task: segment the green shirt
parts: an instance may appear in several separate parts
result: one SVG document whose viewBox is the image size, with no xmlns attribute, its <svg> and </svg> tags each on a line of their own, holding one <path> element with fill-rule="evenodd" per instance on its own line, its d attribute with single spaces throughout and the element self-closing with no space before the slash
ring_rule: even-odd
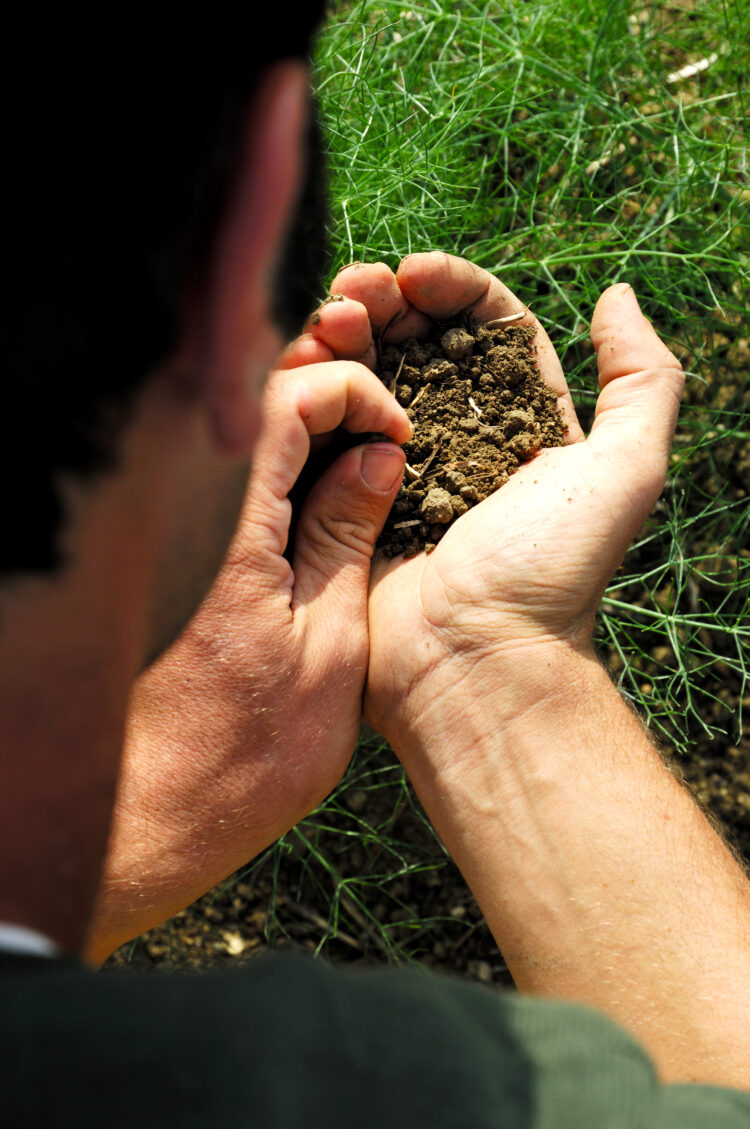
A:
<svg viewBox="0 0 750 1129">
<path fill-rule="evenodd" d="M 71 962 L 7 956 L 0 959 L 1 1106 L 5 1125 L 110 1129 L 210 1129 L 247 1126 L 293 1129 L 449 1129 L 750 1129 L 750 1095 L 700 1085 L 661 1086 L 646 1052 L 610 1021 L 585 1008 L 502 993 L 425 973 L 394 970 L 342 972 L 299 956 L 281 955 L 254 961 L 235 972 L 168 975 L 89 971 Z"/>
</svg>

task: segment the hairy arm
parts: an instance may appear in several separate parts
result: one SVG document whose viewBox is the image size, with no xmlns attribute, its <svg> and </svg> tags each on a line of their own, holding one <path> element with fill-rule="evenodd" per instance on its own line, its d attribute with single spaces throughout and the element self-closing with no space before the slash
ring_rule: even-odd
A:
<svg viewBox="0 0 750 1129">
<path fill-rule="evenodd" d="M 390 736 L 432 821 L 475 894 L 520 991 L 573 1000 L 595 1006 L 622 1024 L 649 1050 L 664 1080 L 708 1082 L 750 1088 L 750 884 L 734 858 L 660 757 L 638 719 L 613 688 L 605 671 L 590 652 L 547 643 L 508 660 L 506 654 L 459 662 L 427 679 L 411 697 L 408 723 Z"/>
<path fill-rule="evenodd" d="M 102 962 L 114 948 L 177 912 L 260 852 L 319 803 L 344 772 L 359 733 L 367 656 L 367 589 L 373 545 L 400 481 L 404 456 L 396 445 L 381 442 L 351 448 L 334 461 L 313 487 L 299 515 L 292 564 L 285 557 L 292 513 L 289 495 L 306 463 L 312 441 L 341 426 L 353 433 L 380 432 L 405 440 L 411 428 L 402 410 L 368 369 L 319 348 L 305 363 L 273 374 L 264 393 L 264 424 L 239 524 L 223 567 L 201 608 L 175 644 L 137 681 L 132 697 L 109 846 L 87 950 L 91 962 Z"/>
<path fill-rule="evenodd" d="M 540 371 L 557 395 L 568 426 L 568 446 L 543 451 L 486 501 L 460 518 L 431 555 L 379 566 L 370 596 L 370 655 L 366 715 L 400 756 L 429 816 L 473 889 L 521 991 L 579 1001 L 601 1009 L 643 1041 L 666 1081 L 692 1080 L 750 1088 L 750 885 L 740 867 L 654 748 L 641 723 L 621 699 L 592 653 L 592 623 L 602 592 L 663 486 L 682 389 L 681 367 L 642 315 L 630 287 L 619 285 L 604 292 L 591 321 L 601 389 L 593 428 L 586 438 L 578 424 L 559 362 L 543 329 L 535 320 Z M 363 306 L 375 325 L 393 316 L 396 337 L 417 331 L 420 316 L 447 317 L 470 308 L 479 321 L 520 312 L 524 307 L 498 279 L 453 256 L 434 253 L 406 258 L 394 276 L 381 264 L 346 269 L 332 286 Z"/>
</svg>

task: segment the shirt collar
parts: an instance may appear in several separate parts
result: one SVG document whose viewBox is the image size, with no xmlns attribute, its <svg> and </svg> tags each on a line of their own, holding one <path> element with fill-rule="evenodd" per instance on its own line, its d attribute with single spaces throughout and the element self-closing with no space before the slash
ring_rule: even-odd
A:
<svg viewBox="0 0 750 1129">
<path fill-rule="evenodd" d="M 51 958 L 59 955 L 61 950 L 52 940 L 45 935 L 27 927 L 8 923 L 0 923 L 0 952 L 6 952 Z"/>
</svg>

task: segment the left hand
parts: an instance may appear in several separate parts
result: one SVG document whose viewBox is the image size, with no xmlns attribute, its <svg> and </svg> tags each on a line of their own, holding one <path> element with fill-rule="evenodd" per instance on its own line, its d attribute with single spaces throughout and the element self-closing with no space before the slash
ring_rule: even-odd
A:
<svg viewBox="0 0 750 1129">
<path fill-rule="evenodd" d="M 223 567 L 203 605 L 176 643 L 140 678 L 134 690 L 109 850 L 88 946 L 89 959 L 99 962 L 120 944 L 181 909 L 265 848 L 318 804 L 342 776 L 358 737 L 368 656 L 367 593 L 372 549 L 400 484 L 404 460 L 401 449 L 387 442 L 352 448 L 339 457 L 314 486 L 302 509 L 296 534 L 293 568 L 284 557 L 292 509 L 287 496 L 308 460 L 311 439 L 342 427 L 352 433 L 378 432 L 404 443 L 412 432 L 407 416 L 371 371 L 357 361 L 335 360 L 332 349 L 302 339 L 283 358 L 284 369 L 271 374 L 263 399 L 264 423 L 238 528 Z"/>
<path fill-rule="evenodd" d="M 521 467 L 502 488 L 463 515 L 446 533 L 433 554 L 376 562 L 370 600 L 370 659 L 364 715 L 401 756 L 427 722 L 444 732 L 445 718 L 486 680 L 484 699 L 492 702 L 493 726 L 499 725 L 499 709 L 512 717 L 540 696 L 529 672 L 539 668 L 548 687 L 551 657 L 590 654 L 594 614 L 611 576 L 663 487 L 684 379 L 681 367 L 640 310 L 630 286 L 609 286 L 597 303 L 591 326 L 601 385 L 595 420 L 587 438 L 579 425 L 562 368 L 551 341 L 536 318 L 501 281 L 467 260 L 439 252 L 409 255 L 394 274 L 385 264 L 357 264 L 341 270 L 331 287 L 345 297 L 327 308 L 312 332 L 329 343 L 336 339 L 337 356 L 345 355 L 346 337 L 329 324 L 337 309 L 347 308 L 361 320 L 357 350 L 367 338 L 385 333 L 391 343 L 422 334 L 432 322 L 463 314 L 480 322 L 512 315 L 534 328 L 539 374 L 556 396 L 566 430 L 566 446 L 543 450 Z M 404 763 L 414 781 L 414 761 Z M 455 757 L 446 754 L 451 770 L 456 771 Z"/>
</svg>

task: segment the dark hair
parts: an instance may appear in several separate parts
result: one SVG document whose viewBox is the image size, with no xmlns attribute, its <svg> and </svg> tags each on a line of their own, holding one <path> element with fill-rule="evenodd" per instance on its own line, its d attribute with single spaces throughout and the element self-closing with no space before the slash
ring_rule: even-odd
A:
<svg viewBox="0 0 750 1129">
<path fill-rule="evenodd" d="M 63 6 L 56 15 L 32 5 L 25 25 L 5 34 L 2 78 L 4 171 L 0 188 L 4 229 L 2 266 L 5 283 L 0 338 L 4 392 L 0 466 L 5 497 L 0 574 L 50 571 L 62 563 L 58 543 L 65 516 L 60 487 L 61 476 L 87 477 L 114 466 L 117 438 L 139 388 L 176 345 L 187 287 L 198 284 L 236 165 L 238 130 L 260 74 L 274 61 L 305 56 L 323 6 L 315 1 L 290 11 L 283 5 L 266 8 L 262 33 L 251 16 L 233 13 L 215 30 L 203 25 L 220 18 L 215 7 L 193 26 L 134 24 L 133 8 L 106 9 L 106 29 Z"/>
</svg>

